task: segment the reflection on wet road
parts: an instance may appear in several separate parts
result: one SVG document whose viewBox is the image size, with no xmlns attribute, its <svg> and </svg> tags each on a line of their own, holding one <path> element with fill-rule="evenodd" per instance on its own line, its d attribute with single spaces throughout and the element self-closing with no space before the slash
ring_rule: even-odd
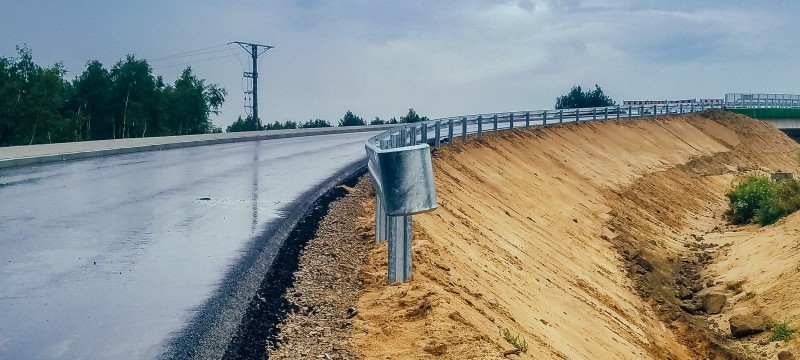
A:
<svg viewBox="0 0 800 360">
<path fill-rule="evenodd" d="M 281 220 L 281 208 L 299 194 L 353 162 L 364 158 L 363 141 L 376 133 L 357 133 L 197 147 L 99 158 L 73 162 L 0 170 L 0 358 L 50 359 L 101 358 L 152 358 L 158 355 L 164 342 L 190 320 L 199 305 L 212 293 L 226 271 L 268 223 Z"/>
</svg>

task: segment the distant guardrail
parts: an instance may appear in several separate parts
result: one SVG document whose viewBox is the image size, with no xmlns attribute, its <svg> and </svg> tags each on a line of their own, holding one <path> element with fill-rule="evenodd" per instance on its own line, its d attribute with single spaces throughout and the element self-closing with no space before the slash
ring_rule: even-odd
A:
<svg viewBox="0 0 800 360">
<path fill-rule="evenodd" d="M 712 108 L 725 108 L 725 103 L 707 104 L 703 103 L 675 104 L 666 103 L 654 105 L 599 107 L 575 109 L 522 111 L 458 116 L 400 125 L 371 138 L 365 142 L 365 149 L 368 156 L 370 176 L 376 191 L 375 242 L 388 241 L 388 284 L 412 279 L 412 215 L 434 210 L 437 206 L 430 151 L 430 146 L 438 147 L 468 140 L 468 135 L 474 134 L 479 141 L 488 130 L 495 134 L 498 130 L 552 125 L 575 122 L 606 120 L 630 120 L 643 117 L 697 112 Z"/>
</svg>

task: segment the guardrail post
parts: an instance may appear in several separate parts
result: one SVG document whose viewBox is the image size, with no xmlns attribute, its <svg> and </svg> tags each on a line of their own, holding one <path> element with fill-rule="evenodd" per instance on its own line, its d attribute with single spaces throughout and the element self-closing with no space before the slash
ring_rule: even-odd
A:
<svg viewBox="0 0 800 360">
<path fill-rule="evenodd" d="M 437 120 L 435 123 L 435 148 L 439 148 L 441 144 L 441 120 Z"/>
<path fill-rule="evenodd" d="M 482 125 L 483 119 L 482 121 L 482 116 L 479 115 L 477 119 L 477 126 L 478 130 L 477 131 L 477 135 L 479 140 L 482 140 Z"/>
<path fill-rule="evenodd" d="M 417 127 L 412 125 L 409 129 L 409 140 L 408 145 L 411 146 L 417 145 Z"/>
<path fill-rule="evenodd" d="M 529 127 L 530 127 L 530 112 L 526 112 L 525 117 L 526 128 Z"/>
<path fill-rule="evenodd" d="M 388 258 L 388 284 L 407 281 L 411 279 L 412 275 L 411 252 L 412 219 L 410 215 L 404 216 L 389 217 L 389 235 Z"/>
<path fill-rule="evenodd" d="M 449 130 L 448 135 L 448 143 L 451 147 L 453 145 L 453 141 L 454 123 L 454 119 L 450 118 L 448 121 L 448 126 Z"/>
<path fill-rule="evenodd" d="M 604 114 L 605 120 L 608 120 L 608 108 L 607 106 L 604 110 Z"/>
<path fill-rule="evenodd" d="M 679 113 L 682 114 L 683 114 L 683 103 L 680 103 L 679 106 Z"/>
<path fill-rule="evenodd" d="M 639 113 L 639 117 L 643 117 L 644 115 L 644 105 L 641 105 L 640 108 Z"/>
<path fill-rule="evenodd" d="M 628 120 L 631 120 L 632 118 L 632 107 L 630 104 L 628 107 Z"/>
<path fill-rule="evenodd" d="M 382 198 L 379 194 L 376 196 L 375 231 L 375 243 L 380 243 L 384 241 L 388 240 L 388 234 L 387 227 L 389 219 L 385 212 L 385 208 L 383 205 Z M 380 149 L 387 149 L 391 148 L 391 134 L 389 139 L 383 139 L 379 140 L 379 145 Z"/>
<path fill-rule="evenodd" d="M 694 101 L 692 101 L 692 103 L 690 105 L 690 112 L 692 112 L 692 114 L 695 110 L 694 109 Z"/>
<path fill-rule="evenodd" d="M 544 110 L 542 115 L 543 117 L 543 121 L 542 126 L 546 126 L 547 124 L 547 116 L 548 114 L 546 110 Z"/>
<path fill-rule="evenodd" d="M 562 124 L 563 122 L 563 110 L 559 110 L 559 114 L 558 112 L 559 118 L 559 124 Z"/>
<path fill-rule="evenodd" d="M 653 105 L 653 111 L 652 116 L 656 116 L 657 112 L 657 105 Z"/>
<path fill-rule="evenodd" d="M 406 127 L 402 127 L 400 131 L 400 135 L 399 144 L 398 143 L 397 147 L 402 147 L 406 146 L 408 138 L 408 130 Z"/>
<path fill-rule="evenodd" d="M 497 133 L 498 129 L 498 119 L 497 115 L 494 115 L 493 118 L 493 132 L 496 133 Z"/>
<path fill-rule="evenodd" d="M 578 108 L 577 110 L 576 108 L 575 113 L 576 122 L 579 122 L 580 120 L 580 112 Z"/>
<path fill-rule="evenodd" d="M 665 106 L 665 111 L 668 116 L 670 113 L 669 102 L 667 102 Z"/>
<path fill-rule="evenodd" d="M 592 119 L 593 121 L 597 120 L 596 112 L 596 108 L 592 108 Z"/>
<path fill-rule="evenodd" d="M 376 223 L 375 230 L 375 243 L 381 243 L 387 240 L 386 233 L 386 229 L 388 221 L 382 201 L 380 196 L 376 196 L 376 214 L 375 219 Z"/>
<path fill-rule="evenodd" d="M 515 114 L 511 113 L 509 115 L 509 127 L 512 131 L 514 128 L 514 115 Z"/>
<path fill-rule="evenodd" d="M 467 119 L 468 118 L 464 117 L 462 119 L 462 142 L 465 143 L 466 143 L 467 139 Z"/>
<path fill-rule="evenodd" d="M 420 136 L 421 140 L 420 142 L 423 143 L 427 143 L 428 141 L 428 124 L 423 122 L 421 125 L 421 132 Z"/>
</svg>

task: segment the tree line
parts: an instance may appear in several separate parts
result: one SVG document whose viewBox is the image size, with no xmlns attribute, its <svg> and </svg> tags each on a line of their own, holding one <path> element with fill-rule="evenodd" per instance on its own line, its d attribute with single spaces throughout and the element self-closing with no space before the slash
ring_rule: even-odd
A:
<svg viewBox="0 0 800 360">
<path fill-rule="evenodd" d="M 147 60 L 130 55 L 107 68 L 97 60 L 88 61 L 82 73 L 71 80 L 66 80 L 64 66 L 60 63 L 45 68 L 34 63 L 31 50 L 26 47 L 17 47 L 17 57 L 0 57 L 0 146 L 7 146 L 108 139 L 209 133 L 223 131 L 211 123 L 210 115 L 218 113 L 228 93 L 217 84 L 209 84 L 195 75 L 190 67 L 186 67 L 173 84 L 166 84 L 161 76 L 154 76 Z"/>
<path fill-rule="evenodd" d="M 43 67 L 34 63 L 31 50 L 26 47 L 17 47 L 17 57 L 0 57 L 0 146 L 7 146 L 138 137 L 180 135 L 222 132 L 221 128 L 213 126 L 210 116 L 218 113 L 227 95 L 226 90 L 217 84 L 208 84 L 194 74 L 191 67 L 186 67 L 178 78 L 170 85 L 160 76 L 155 76 L 147 60 L 130 55 L 107 68 L 98 60 L 88 61 L 82 73 L 71 80 L 64 79 L 66 72 L 62 63 L 57 63 L 49 67 Z M 555 109 L 612 106 L 616 104 L 597 84 L 594 89 L 585 91 L 577 85 L 556 100 Z M 314 119 L 300 123 L 290 121 L 261 124 L 248 116 L 244 118 L 240 117 L 227 128 L 227 132 L 305 128 L 333 126 L 326 119 Z M 386 120 L 376 117 L 368 121 L 348 110 L 338 122 L 338 126 L 348 126 L 411 123 L 429 120 L 410 108 L 407 114 Z"/>
<path fill-rule="evenodd" d="M 257 124 L 250 115 L 244 118 L 239 116 L 236 121 L 226 128 L 226 132 L 252 131 L 259 130 L 273 130 L 290 129 L 309 128 L 332 127 L 333 125 L 326 120 L 317 118 L 301 123 L 288 120 L 282 123 L 277 121 L 273 123 L 263 124 Z M 421 116 L 411 107 L 406 115 L 402 116 L 398 120 L 395 116 L 388 120 L 384 120 L 376 117 L 368 123 L 361 117 L 348 110 L 338 122 L 338 126 L 351 126 L 374 125 L 388 124 L 411 123 L 430 120 L 427 117 Z"/>
</svg>

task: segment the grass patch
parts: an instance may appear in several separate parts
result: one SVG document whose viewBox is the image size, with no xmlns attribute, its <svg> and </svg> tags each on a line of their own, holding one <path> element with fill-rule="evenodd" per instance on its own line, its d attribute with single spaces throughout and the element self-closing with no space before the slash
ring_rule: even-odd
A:
<svg viewBox="0 0 800 360">
<path fill-rule="evenodd" d="M 764 176 L 750 176 L 740 180 L 727 195 L 730 201 L 728 210 L 726 214 L 733 224 L 757 223 L 763 226 L 771 224 L 784 217 L 800 209 L 800 181 L 790 179 L 774 182 Z"/>
<path fill-rule="evenodd" d="M 742 290 L 743 284 L 747 281 L 744 279 L 729 283 L 726 285 L 726 289 L 733 292 L 737 294 L 741 293 L 743 289 Z"/>
<path fill-rule="evenodd" d="M 756 295 L 756 293 L 754 292 L 748 292 L 750 291 L 746 292 L 744 296 L 743 297 L 744 301 L 749 300 L 755 297 Z"/>
<path fill-rule="evenodd" d="M 771 332 L 770 341 L 781 341 L 786 340 L 792 337 L 792 336 L 796 331 L 796 329 L 791 328 L 787 322 L 782 322 L 772 327 Z"/>
<path fill-rule="evenodd" d="M 516 335 L 518 336 L 513 336 L 509 329 L 505 328 L 500 333 L 502 337 L 516 349 L 524 353 L 526 353 L 528 349 L 528 345 L 524 338 L 521 338 L 521 334 Z"/>
</svg>

